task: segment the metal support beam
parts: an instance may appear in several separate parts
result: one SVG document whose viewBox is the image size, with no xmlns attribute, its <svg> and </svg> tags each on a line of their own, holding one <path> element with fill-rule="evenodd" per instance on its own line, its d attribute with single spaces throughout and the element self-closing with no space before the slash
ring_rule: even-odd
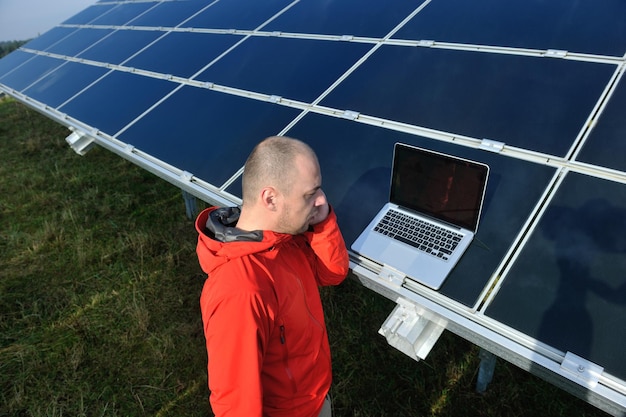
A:
<svg viewBox="0 0 626 417">
<path fill-rule="evenodd" d="M 197 200 L 195 196 L 188 192 L 184 190 L 182 190 L 182 194 L 185 202 L 186 212 L 186 214 L 188 218 L 193 220 L 197 214 Z"/>
<path fill-rule="evenodd" d="M 484 393 L 486 391 L 488 384 L 492 381 L 497 359 L 496 355 L 493 354 L 484 349 L 481 348 L 479 355 L 480 360 L 481 359 L 477 378 L 476 387 L 476 392 L 480 393 Z"/>
</svg>

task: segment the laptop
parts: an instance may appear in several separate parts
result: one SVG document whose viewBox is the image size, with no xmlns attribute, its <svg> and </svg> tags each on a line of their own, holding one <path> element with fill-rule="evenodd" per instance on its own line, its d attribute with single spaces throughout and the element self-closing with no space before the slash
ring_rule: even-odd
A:
<svg viewBox="0 0 626 417">
<path fill-rule="evenodd" d="M 353 251 L 437 291 L 468 247 L 477 231 L 483 204 L 489 171 L 489 167 L 485 164 L 396 142 L 394 149 L 389 200 L 351 246 Z"/>
</svg>

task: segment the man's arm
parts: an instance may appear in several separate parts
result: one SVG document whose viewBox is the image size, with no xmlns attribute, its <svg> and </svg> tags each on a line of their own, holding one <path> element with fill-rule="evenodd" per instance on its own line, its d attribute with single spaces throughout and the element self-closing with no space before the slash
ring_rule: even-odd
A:
<svg viewBox="0 0 626 417">
<path fill-rule="evenodd" d="M 306 232 L 305 235 L 309 241 L 311 246 L 317 257 L 316 264 L 316 277 L 319 285 L 336 285 L 342 282 L 345 278 L 349 270 L 349 262 L 348 255 L 344 240 L 339 228 L 334 210 L 329 205 L 329 212 L 326 218 L 313 226 L 313 232 Z"/>
<path fill-rule="evenodd" d="M 243 293 L 218 300 L 210 296 L 202 298 L 201 304 L 208 357 L 208 372 L 211 406 L 216 417 L 261 417 L 263 406 L 263 392 L 261 384 L 262 351 L 269 337 L 267 318 L 265 307 L 258 294 Z"/>
</svg>

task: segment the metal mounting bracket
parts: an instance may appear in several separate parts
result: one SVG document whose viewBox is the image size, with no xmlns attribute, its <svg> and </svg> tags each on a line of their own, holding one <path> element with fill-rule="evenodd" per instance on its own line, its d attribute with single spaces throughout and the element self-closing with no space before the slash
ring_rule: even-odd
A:
<svg viewBox="0 0 626 417">
<path fill-rule="evenodd" d="M 393 269 L 386 266 L 383 266 L 378 274 L 381 279 L 386 281 L 396 286 L 400 287 L 404 284 L 405 275 L 396 270 Z"/>
<path fill-rule="evenodd" d="M 83 132 L 78 131 L 74 130 L 67 138 L 66 136 L 66 141 L 75 152 L 80 155 L 83 156 L 93 147 L 94 143 L 94 139 Z"/>
<path fill-rule="evenodd" d="M 594 363 L 587 360 L 570 352 L 567 352 L 561 364 L 561 368 L 574 378 L 577 382 L 590 388 L 595 388 L 597 385 L 600 377 L 604 370 L 604 368 L 599 366 Z"/>
<path fill-rule="evenodd" d="M 549 57 L 562 58 L 566 57 L 568 53 L 569 52 L 565 50 L 549 49 L 548 49 L 545 54 L 545 56 Z"/>
<path fill-rule="evenodd" d="M 505 145 L 505 143 L 492 140 L 488 139 L 482 139 L 479 147 L 480 149 L 496 153 L 500 153 Z"/>
<path fill-rule="evenodd" d="M 380 328 L 379 333 L 384 336 L 389 344 L 413 359 L 417 361 L 421 359 L 425 359 L 440 336 L 445 328 L 447 322 L 443 319 L 438 317 L 430 317 L 425 310 L 409 302 L 399 299 L 397 305 Z"/>
<path fill-rule="evenodd" d="M 359 112 L 349 110 L 346 110 L 342 113 L 341 117 L 345 119 L 352 120 L 356 120 L 359 116 Z"/>
</svg>

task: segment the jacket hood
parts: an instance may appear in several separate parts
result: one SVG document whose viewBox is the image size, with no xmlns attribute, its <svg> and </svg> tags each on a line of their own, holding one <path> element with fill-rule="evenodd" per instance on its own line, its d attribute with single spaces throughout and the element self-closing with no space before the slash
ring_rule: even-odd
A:
<svg viewBox="0 0 626 417">
<path fill-rule="evenodd" d="M 196 219 L 195 226 L 199 236 L 196 250 L 201 267 L 205 273 L 209 274 L 218 267 L 231 259 L 269 250 L 280 243 L 293 237 L 288 234 L 277 233 L 270 231 L 257 231 L 247 232 L 236 228 L 236 224 L 239 218 L 240 208 L 236 207 L 228 207 L 224 208 L 210 207 L 201 212 Z"/>
</svg>

